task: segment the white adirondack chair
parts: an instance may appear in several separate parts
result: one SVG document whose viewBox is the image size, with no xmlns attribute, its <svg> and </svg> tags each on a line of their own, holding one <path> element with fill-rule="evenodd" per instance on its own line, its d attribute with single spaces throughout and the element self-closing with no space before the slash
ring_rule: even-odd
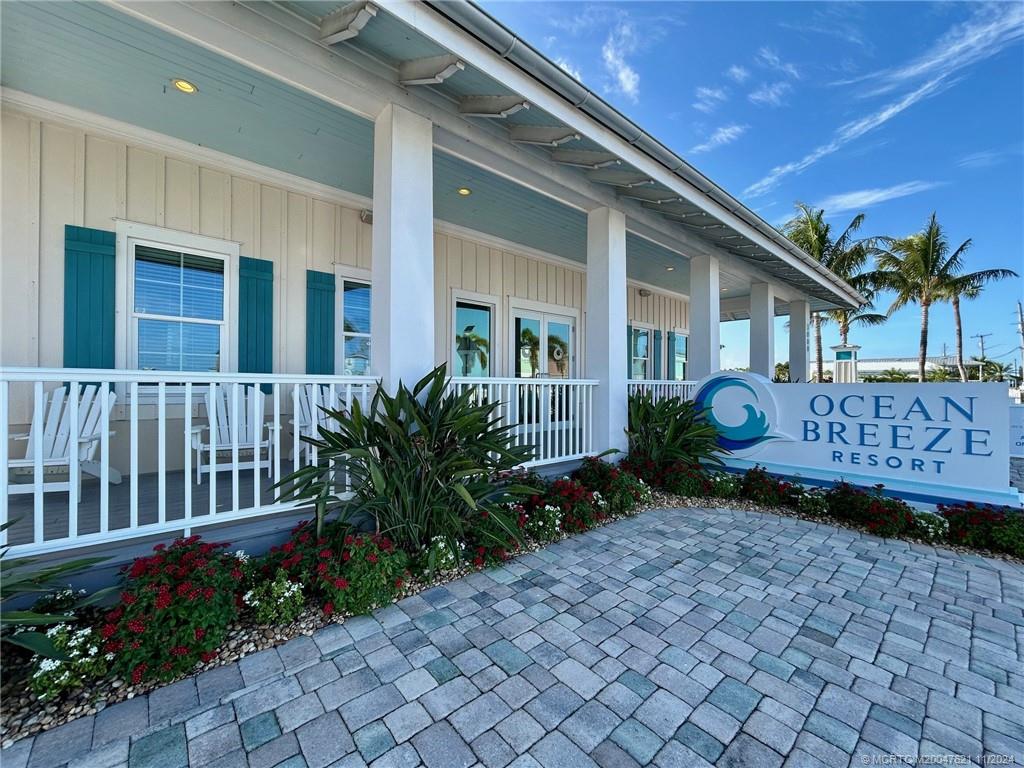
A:
<svg viewBox="0 0 1024 768">
<path fill-rule="evenodd" d="M 265 399 L 264 393 L 257 387 L 244 386 L 239 388 L 236 419 L 232 421 L 232 384 L 217 386 L 215 403 L 208 388 L 205 397 L 209 426 L 197 426 L 192 429 L 191 443 L 196 455 L 196 484 L 202 484 L 202 474 L 233 469 L 234 444 L 237 439 L 239 460 L 238 469 L 266 468 L 268 478 L 271 474 L 275 427 L 273 422 L 263 422 Z M 216 429 L 216 449 L 214 450 L 211 434 L 211 429 Z M 256 408 L 260 418 L 253 417 L 254 398 L 258 401 Z"/>
<path fill-rule="evenodd" d="M 318 427 L 322 426 L 327 427 L 330 421 L 322 409 L 326 407 L 331 407 L 330 387 L 325 385 L 306 384 L 299 386 L 298 403 L 298 418 L 291 420 L 292 425 L 298 429 L 300 435 L 318 437 Z M 309 454 L 313 448 L 302 440 L 299 445 L 299 454 L 300 458 Z M 334 407 L 341 407 L 340 396 Z"/>
<path fill-rule="evenodd" d="M 27 441 L 25 458 L 8 460 L 8 468 L 15 471 L 15 476 L 32 476 L 32 482 L 23 483 L 15 482 L 8 484 L 9 494 L 32 493 L 37 482 L 42 482 L 44 492 L 70 491 L 71 459 L 78 461 L 80 486 L 83 473 L 100 478 L 101 468 L 95 457 L 101 438 L 102 401 L 99 385 L 86 385 L 79 388 L 77 434 L 72 440 L 71 401 L 68 388 L 60 387 L 51 391 L 44 405 L 42 423 L 33 422 L 28 433 L 10 435 L 14 440 Z M 35 479 L 36 447 L 41 440 L 43 477 Z M 108 466 L 108 481 L 118 485 L 122 480 L 120 472 Z M 105 390 L 109 405 L 108 413 L 112 412 L 116 397 L 114 392 Z M 50 481 L 46 478 L 56 476 L 62 479 Z M 67 479 L 62 478 L 66 471 Z"/>
</svg>

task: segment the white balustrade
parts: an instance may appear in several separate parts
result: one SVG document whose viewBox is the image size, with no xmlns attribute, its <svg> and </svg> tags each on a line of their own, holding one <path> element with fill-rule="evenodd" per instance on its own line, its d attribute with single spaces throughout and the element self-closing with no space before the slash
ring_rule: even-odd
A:
<svg viewBox="0 0 1024 768">
<path fill-rule="evenodd" d="M 369 377 L 268 374 L 223 374 L 114 370 L 16 368 L 0 367 L 0 524 L 12 523 L 0 535 L 0 545 L 9 545 L 14 557 L 173 532 L 266 515 L 297 507 L 296 502 L 279 502 L 274 485 L 295 469 L 316 460 L 315 451 L 299 438 L 316 433 L 317 423 L 329 426 L 318 405 L 343 409 L 356 400 L 368 407 L 377 382 Z"/>
<path fill-rule="evenodd" d="M 331 423 L 320 406 L 345 409 L 356 400 L 367 409 L 378 382 L 369 377 L 186 373 L 128 370 L 1 368 L 0 373 L 0 524 L 11 523 L 0 535 L 0 546 L 11 546 L 11 556 L 33 555 L 162 534 L 189 533 L 210 525 L 243 520 L 295 509 L 297 502 L 279 502 L 275 484 L 296 469 L 317 461 L 316 449 L 300 439 Z M 458 378 L 450 382 L 455 391 L 473 390 L 480 399 L 497 403 L 496 415 L 509 427 L 516 444 L 535 446 L 527 467 L 569 461 L 601 451 L 592 441 L 594 381 L 566 379 Z"/>
<path fill-rule="evenodd" d="M 459 393 L 472 389 L 483 402 L 498 403 L 495 414 L 502 426 L 512 426 L 511 433 L 517 446 L 530 445 L 534 447 L 533 458 L 523 465 L 528 467 L 578 459 L 596 452 L 592 434 L 594 389 L 599 382 L 592 380 L 541 378 L 530 379 L 485 377 L 467 378 L 461 377 L 451 379 L 451 386 Z"/>
<path fill-rule="evenodd" d="M 646 392 L 651 394 L 655 401 L 677 397 L 684 400 L 692 399 L 696 381 L 648 380 L 629 380 L 628 385 L 628 391 L 630 395 Z"/>
</svg>

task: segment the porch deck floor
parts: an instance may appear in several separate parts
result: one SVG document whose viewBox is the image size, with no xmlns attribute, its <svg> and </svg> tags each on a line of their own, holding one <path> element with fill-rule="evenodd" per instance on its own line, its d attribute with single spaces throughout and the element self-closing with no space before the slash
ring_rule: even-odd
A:
<svg viewBox="0 0 1024 768">
<path fill-rule="evenodd" d="M 186 520 L 186 495 L 191 493 L 192 519 L 209 520 L 212 483 L 209 474 L 203 474 L 201 485 L 197 485 L 194 470 L 187 478 L 183 470 L 166 472 L 165 521 Z M 9 496 L 9 519 L 15 521 L 8 531 L 8 544 L 13 545 L 32 543 L 35 518 L 34 495 L 29 492 Z M 43 532 L 45 542 L 67 537 L 69 528 L 69 492 L 46 492 L 43 501 Z M 86 475 L 82 482 L 77 513 L 78 536 L 100 532 L 100 480 Z M 137 514 L 139 526 L 157 523 L 159 519 L 159 473 L 139 474 Z M 109 507 L 108 530 L 115 531 L 128 528 L 130 524 L 131 477 L 125 472 L 121 484 L 109 484 Z M 217 514 L 233 510 L 233 486 L 231 470 L 217 472 L 215 501 Z M 252 469 L 238 471 L 238 508 L 245 509 L 254 506 L 254 482 Z M 268 478 L 265 467 L 259 474 L 260 503 L 267 506 L 275 497 L 273 477 Z M 292 472 L 292 461 L 281 460 L 281 478 Z"/>
</svg>

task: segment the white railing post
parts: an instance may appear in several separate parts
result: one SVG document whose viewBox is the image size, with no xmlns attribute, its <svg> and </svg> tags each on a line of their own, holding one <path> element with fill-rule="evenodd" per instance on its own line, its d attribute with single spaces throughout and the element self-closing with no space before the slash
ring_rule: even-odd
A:
<svg viewBox="0 0 1024 768">
<path fill-rule="evenodd" d="M 6 545 L 8 538 L 6 527 L 9 519 L 8 504 L 8 460 L 9 422 L 8 418 L 9 410 L 9 383 L 5 380 L 0 380 L 0 545 Z"/>
</svg>

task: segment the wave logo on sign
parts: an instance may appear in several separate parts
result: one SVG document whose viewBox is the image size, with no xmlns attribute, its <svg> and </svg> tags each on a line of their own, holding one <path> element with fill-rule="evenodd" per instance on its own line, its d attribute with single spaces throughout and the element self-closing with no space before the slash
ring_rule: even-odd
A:
<svg viewBox="0 0 1024 768">
<path fill-rule="evenodd" d="M 749 450 L 771 440 L 786 439 L 784 435 L 773 431 L 773 426 L 777 421 L 777 411 L 775 401 L 765 382 L 750 374 L 731 373 L 714 375 L 700 384 L 694 397 L 695 406 L 704 413 L 704 418 L 718 429 L 718 445 L 734 453 Z"/>
</svg>

